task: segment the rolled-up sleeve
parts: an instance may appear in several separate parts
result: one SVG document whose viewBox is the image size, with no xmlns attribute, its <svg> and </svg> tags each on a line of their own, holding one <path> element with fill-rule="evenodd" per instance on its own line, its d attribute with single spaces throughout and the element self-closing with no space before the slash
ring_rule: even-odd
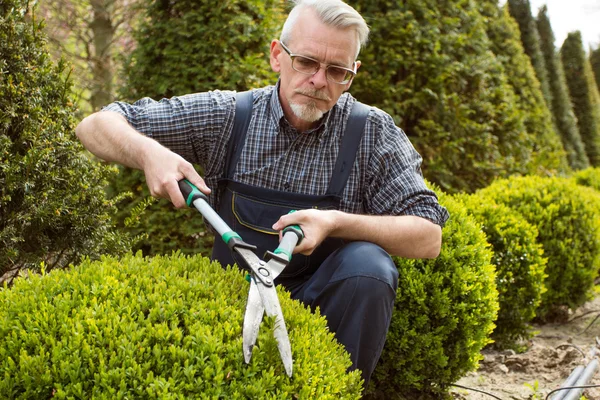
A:
<svg viewBox="0 0 600 400">
<path fill-rule="evenodd" d="M 369 162 L 367 181 L 368 182 L 366 203 L 369 210 L 372 214 L 401 215 L 410 215 L 425 218 L 443 227 L 449 216 L 448 211 L 439 204 L 436 194 L 428 188 L 423 178 L 420 166 L 422 159 L 413 146 L 404 132 L 395 125 L 391 117 L 387 115 L 376 124 L 378 133 L 373 154 Z"/>
<path fill-rule="evenodd" d="M 116 102 L 104 107 L 102 111 L 111 111 L 119 113 L 124 116 L 133 128 L 147 136 L 152 138 L 190 162 L 198 164 L 210 169 L 212 164 L 216 161 L 222 159 L 223 144 L 228 140 L 225 135 L 230 132 L 233 120 L 235 105 L 235 93 L 227 91 L 213 91 L 174 97 L 157 101 L 150 98 L 144 98 L 132 104 L 121 102 Z"/>
</svg>

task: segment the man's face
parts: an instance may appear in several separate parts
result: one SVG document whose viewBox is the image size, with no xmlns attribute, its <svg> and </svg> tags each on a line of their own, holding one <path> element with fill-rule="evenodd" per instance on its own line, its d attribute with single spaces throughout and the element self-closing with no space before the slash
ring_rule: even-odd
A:
<svg viewBox="0 0 600 400">
<path fill-rule="evenodd" d="M 275 39 L 271 44 L 271 65 L 274 71 L 280 73 L 280 101 L 287 120 L 300 131 L 309 130 L 328 111 L 334 106 L 343 92 L 349 89 L 352 81 L 345 84 L 340 84 L 327 80 L 326 73 L 324 65 L 313 75 L 307 75 L 292 69 L 292 60 L 279 41 Z M 306 10 L 298 18 L 294 27 L 289 43 L 284 43 L 291 53 L 305 56 L 319 61 L 324 64 L 329 64 L 352 69 L 357 46 L 357 37 L 353 30 L 333 28 L 321 23 L 312 10 Z M 357 61 L 357 68 L 361 64 Z"/>
</svg>

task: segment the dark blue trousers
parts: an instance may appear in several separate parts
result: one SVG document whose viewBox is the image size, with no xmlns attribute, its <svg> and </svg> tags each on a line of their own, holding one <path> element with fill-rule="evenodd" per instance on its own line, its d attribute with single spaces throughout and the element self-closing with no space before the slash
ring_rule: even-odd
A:
<svg viewBox="0 0 600 400">
<path fill-rule="evenodd" d="M 302 283 L 282 282 L 291 292 L 292 298 L 297 299 L 308 305 L 313 310 L 319 307 L 321 313 L 326 317 L 329 329 L 334 332 L 338 341 L 343 344 L 351 356 L 352 364 L 350 370 L 360 369 L 366 387 L 383 349 L 392 314 L 398 282 L 398 271 L 390 256 L 380 247 L 368 242 L 351 242 L 333 252 L 310 278 Z"/>
</svg>

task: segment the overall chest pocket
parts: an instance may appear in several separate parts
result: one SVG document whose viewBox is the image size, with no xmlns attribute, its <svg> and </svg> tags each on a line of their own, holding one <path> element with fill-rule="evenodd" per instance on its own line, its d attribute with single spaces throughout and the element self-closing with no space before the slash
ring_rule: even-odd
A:
<svg viewBox="0 0 600 400">
<path fill-rule="evenodd" d="M 301 204 L 276 198 L 265 200 L 233 192 L 231 205 L 234 218 L 232 229 L 241 235 L 245 242 L 258 246 L 257 255 L 262 258 L 267 250 L 273 251 L 279 245 L 279 232 L 272 229 L 273 224 L 282 216 L 293 210 L 312 208 L 305 204 Z M 330 249 L 332 240 L 328 239 L 309 256 L 294 254 L 290 263 L 279 276 L 283 278 L 291 278 L 313 273 L 319 266 L 327 255 L 336 249 Z M 335 205 L 323 206 L 327 209 L 335 209 Z"/>
</svg>

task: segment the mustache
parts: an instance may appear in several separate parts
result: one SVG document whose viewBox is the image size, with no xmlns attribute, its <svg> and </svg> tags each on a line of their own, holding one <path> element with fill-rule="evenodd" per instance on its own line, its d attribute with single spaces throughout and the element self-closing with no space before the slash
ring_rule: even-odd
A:
<svg viewBox="0 0 600 400">
<path fill-rule="evenodd" d="M 300 94 L 322 100 L 327 101 L 331 101 L 331 98 L 325 93 L 321 91 L 313 89 L 297 89 L 296 88 L 295 93 Z"/>
</svg>

